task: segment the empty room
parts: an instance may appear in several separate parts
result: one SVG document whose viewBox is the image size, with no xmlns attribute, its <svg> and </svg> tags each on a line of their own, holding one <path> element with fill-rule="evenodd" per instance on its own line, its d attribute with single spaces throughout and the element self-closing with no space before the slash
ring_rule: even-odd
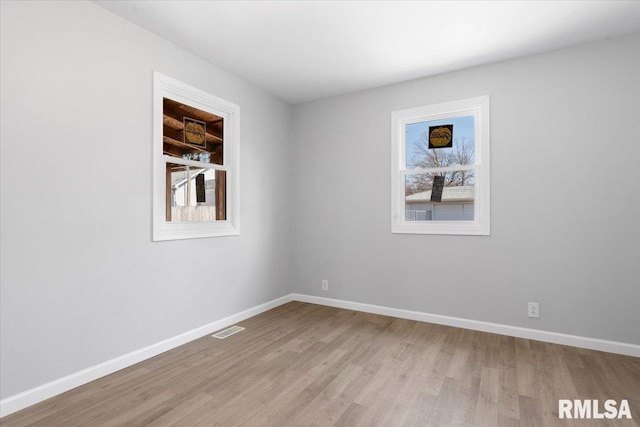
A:
<svg viewBox="0 0 640 427">
<path fill-rule="evenodd" d="M 0 0 L 0 195 L 0 426 L 640 426 L 640 1 L 62 1 Z"/>
</svg>

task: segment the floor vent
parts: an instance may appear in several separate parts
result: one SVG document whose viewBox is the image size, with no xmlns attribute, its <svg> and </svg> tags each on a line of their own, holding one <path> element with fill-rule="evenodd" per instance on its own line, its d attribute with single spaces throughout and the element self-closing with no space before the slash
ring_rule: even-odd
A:
<svg viewBox="0 0 640 427">
<path fill-rule="evenodd" d="M 246 328 L 235 325 L 224 330 L 220 331 L 213 335 L 211 336 L 219 339 L 223 339 L 242 331 Z"/>
</svg>

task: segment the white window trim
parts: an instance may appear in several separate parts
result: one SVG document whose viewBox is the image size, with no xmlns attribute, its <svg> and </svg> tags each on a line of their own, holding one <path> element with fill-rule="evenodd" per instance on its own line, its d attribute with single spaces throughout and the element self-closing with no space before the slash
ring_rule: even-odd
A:
<svg viewBox="0 0 640 427">
<path fill-rule="evenodd" d="M 479 97 L 392 112 L 392 133 L 391 174 L 392 196 L 391 205 L 392 233 L 466 235 L 490 235 L 490 116 L 490 96 Z M 405 129 L 407 124 L 474 115 L 475 131 L 475 163 L 467 168 L 476 170 L 475 182 L 474 221 L 405 221 L 405 175 L 426 171 L 422 169 L 406 169 L 406 134 Z M 434 168 L 427 171 L 445 171 L 450 168 Z"/>
<path fill-rule="evenodd" d="M 239 187 L 238 183 L 239 169 L 240 107 L 232 103 L 157 72 L 154 72 L 153 129 L 153 233 L 152 237 L 154 241 L 239 235 Z M 163 155 L 163 97 L 168 98 L 224 118 L 223 137 L 224 144 L 223 165 L 206 164 L 207 168 L 226 171 L 226 220 L 216 221 L 166 222 L 166 162 L 203 167 L 201 163 L 190 160 Z"/>
</svg>

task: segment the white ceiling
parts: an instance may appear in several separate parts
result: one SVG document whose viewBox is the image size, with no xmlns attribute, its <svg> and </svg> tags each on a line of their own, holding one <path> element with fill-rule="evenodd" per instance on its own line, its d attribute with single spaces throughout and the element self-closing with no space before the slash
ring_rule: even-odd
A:
<svg viewBox="0 0 640 427">
<path fill-rule="evenodd" d="M 137 1 L 116 1 L 96 0 L 98 4 L 219 66 L 260 86 L 284 100 L 297 103 L 431 75 L 640 31 L 640 1 L 312 1 Z"/>
</svg>

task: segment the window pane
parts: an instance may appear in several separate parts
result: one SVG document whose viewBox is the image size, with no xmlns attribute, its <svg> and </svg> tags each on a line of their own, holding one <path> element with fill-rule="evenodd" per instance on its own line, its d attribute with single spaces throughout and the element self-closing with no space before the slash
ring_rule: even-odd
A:
<svg viewBox="0 0 640 427">
<path fill-rule="evenodd" d="M 166 98 L 163 98 L 163 152 L 167 155 L 208 163 L 223 165 L 223 132 L 224 118 Z"/>
<path fill-rule="evenodd" d="M 166 167 L 167 181 L 167 205 L 166 209 L 167 221 L 175 222 L 196 221 L 213 221 L 226 219 L 226 172 L 204 168 L 200 168 L 168 163 Z"/>
<path fill-rule="evenodd" d="M 475 162 L 474 153 L 474 116 L 464 116 L 446 119 L 414 123 L 406 125 L 406 169 L 441 167 L 472 164 Z"/>
<path fill-rule="evenodd" d="M 442 173 L 407 175 L 405 179 L 405 221 L 474 221 L 475 186 L 473 170 Z M 442 192 L 439 202 L 437 196 L 437 184 L 438 180 L 442 181 Z M 436 196 L 432 197 L 434 190 L 434 181 L 436 185 Z"/>
</svg>

